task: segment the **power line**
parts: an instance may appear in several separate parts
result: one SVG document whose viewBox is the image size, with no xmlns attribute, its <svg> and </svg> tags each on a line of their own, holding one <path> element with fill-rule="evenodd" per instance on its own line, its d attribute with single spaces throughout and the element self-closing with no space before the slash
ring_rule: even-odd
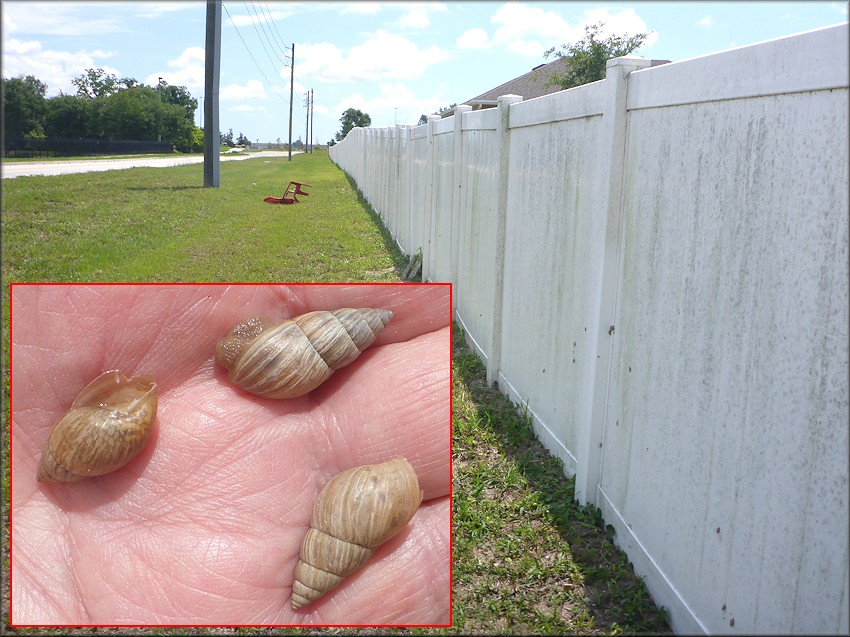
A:
<svg viewBox="0 0 850 637">
<path fill-rule="evenodd" d="M 268 36 L 265 28 L 263 24 L 265 19 L 261 20 L 255 9 L 253 17 L 250 14 L 247 2 L 243 2 L 244 6 L 248 12 L 255 30 L 257 33 L 259 41 L 272 65 L 273 69 L 276 65 L 276 64 L 269 53 L 269 48 L 270 47 L 273 48 L 271 41 Z M 269 45 L 268 47 L 264 44 L 260 35 L 260 28 L 259 30 L 256 23 L 259 23 L 262 33 Z M 278 59 L 283 65 L 285 67 L 287 66 L 286 62 L 280 58 L 275 51 L 275 55 Z M 255 22 L 254 17 L 255 15 L 257 19 Z M 253 8 L 253 1 L 251 4 Z"/>
<path fill-rule="evenodd" d="M 263 6 L 265 10 L 269 17 L 269 21 L 271 28 L 273 28 L 278 37 L 278 39 L 281 43 L 284 42 L 284 39 L 277 28 L 276 24 L 272 18 L 270 10 L 269 10 L 266 2 L 262 2 Z M 284 55 L 287 59 L 291 59 L 289 53 L 286 49 L 282 47 Z"/>
<path fill-rule="evenodd" d="M 261 6 L 263 10 L 264 14 L 268 16 L 268 20 L 266 22 L 269 26 L 269 34 L 272 30 L 272 27 L 277 34 L 277 39 L 272 34 L 271 40 L 277 43 L 278 50 L 280 50 L 284 59 L 291 61 L 289 53 L 283 46 L 284 39 L 277 29 L 270 11 L 264 1 Z M 253 6 L 253 0 L 252 1 Z"/>
<path fill-rule="evenodd" d="M 233 26 L 250 56 L 254 62 L 269 87 L 281 100 L 286 101 L 284 97 L 280 95 L 269 80 L 254 57 L 253 54 L 242 36 L 235 24 L 232 17 L 227 9 L 226 5 L 222 4 L 224 9 Z"/>
</svg>

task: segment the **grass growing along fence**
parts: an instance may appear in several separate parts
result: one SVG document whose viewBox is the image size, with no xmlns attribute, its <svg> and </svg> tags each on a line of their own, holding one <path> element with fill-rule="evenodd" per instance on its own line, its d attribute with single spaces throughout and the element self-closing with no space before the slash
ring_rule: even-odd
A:
<svg viewBox="0 0 850 637">
<path fill-rule="evenodd" d="M 534 436 L 529 416 L 519 413 L 509 399 L 487 383 L 482 361 L 467 348 L 462 331 L 455 327 L 453 347 L 453 541 L 454 622 L 458 628 L 490 634 L 564 634 L 669 633 L 664 610 L 657 609 L 624 553 L 613 544 L 613 527 L 605 525 L 597 508 L 579 506 L 574 499 L 574 478 L 565 479 L 562 462 L 549 454 Z"/>
<path fill-rule="evenodd" d="M 4 181 L 3 275 L 7 281 L 395 281 L 406 261 L 380 222 L 341 170 L 332 164 L 325 153 L 293 156 L 293 161 L 255 159 L 221 164 L 221 189 L 204 189 L 201 164 L 159 170 L 144 168 L 61 177 L 24 177 Z M 573 482 L 564 478 L 560 462 L 549 455 L 531 433 L 529 423 L 501 393 L 486 385 L 482 362 L 466 349 L 461 332 L 455 328 L 453 362 L 454 499 L 453 506 L 454 627 L 447 629 L 381 630 L 382 634 L 565 633 L 583 634 L 668 632 L 663 612 L 657 609 L 623 553 L 614 546 L 596 510 L 579 507 L 573 500 Z M 312 184 L 311 194 L 292 206 L 263 203 L 265 196 L 279 196 L 290 179 Z M 99 629 L 102 634 L 207 634 L 204 629 Z M 8 405 L 8 286 L 3 286 L 4 396 Z M 317 633 L 375 634 L 375 629 L 318 629 Z M 66 634 L 67 630 L 22 629 L 15 633 Z M 299 634 L 300 630 L 249 630 L 253 634 Z M 218 634 L 242 634 L 247 629 L 216 629 Z M 8 597 L 4 598 L 3 620 L 8 624 Z M 3 413 L 4 433 L 8 441 L 8 412 Z M 8 494 L 8 472 L 3 473 L 4 493 Z M 2 450 L 8 468 L 8 445 Z"/>
</svg>

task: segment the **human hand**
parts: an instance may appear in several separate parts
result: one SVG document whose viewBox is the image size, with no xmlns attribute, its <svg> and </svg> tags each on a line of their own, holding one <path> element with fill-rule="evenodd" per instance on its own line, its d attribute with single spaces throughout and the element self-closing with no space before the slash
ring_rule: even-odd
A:
<svg viewBox="0 0 850 637">
<path fill-rule="evenodd" d="M 12 625 L 145 625 L 448 624 L 450 616 L 450 295 L 449 286 L 394 285 L 342 286 L 186 285 L 12 285 Z M 425 499 L 406 529 L 379 548 L 368 562 L 333 591 L 298 612 L 289 607 L 293 573 L 317 494 L 332 476 L 349 467 L 382 462 L 400 454 L 407 458 L 416 470 Z M 395 315 L 370 348 L 311 393 L 292 400 L 260 399 L 234 386 L 213 359 L 214 342 L 239 321 L 260 314 L 278 321 L 313 310 L 340 307 L 384 307 Z M 87 383 L 105 370 L 118 368 L 128 375 L 152 374 L 158 382 L 159 407 L 153 435 L 140 455 L 115 473 L 70 484 L 36 483 L 34 474 L 49 430 Z"/>
</svg>

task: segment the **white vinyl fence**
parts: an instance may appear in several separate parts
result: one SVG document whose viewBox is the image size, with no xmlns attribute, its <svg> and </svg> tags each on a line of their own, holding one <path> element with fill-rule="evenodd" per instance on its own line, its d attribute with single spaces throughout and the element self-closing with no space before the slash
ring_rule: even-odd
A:
<svg viewBox="0 0 850 637">
<path fill-rule="evenodd" d="M 599 506 L 657 603 L 667 608 L 673 629 L 680 633 L 847 634 L 850 582 L 848 553 L 848 26 L 844 24 L 650 69 L 648 59 L 622 58 L 609 61 L 606 80 L 531 100 L 504 95 L 496 109 L 471 112 L 463 105 L 451 119 L 431 118 L 427 126 L 354 130 L 330 151 L 332 159 L 354 179 L 407 255 L 423 249 L 423 279 L 453 282 L 455 318 L 499 387 L 532 415 L 536 434 L 576 478 L 576 498 Z"/>
</svg>

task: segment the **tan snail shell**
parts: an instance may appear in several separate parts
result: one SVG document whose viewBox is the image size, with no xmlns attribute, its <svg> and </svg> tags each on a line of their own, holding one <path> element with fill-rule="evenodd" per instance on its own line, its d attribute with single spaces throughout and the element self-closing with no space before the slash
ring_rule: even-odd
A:
<svg viewBox="0 0 850 637">
<path fill-rule="evenodd" d="M 296 566 L 291 601 L 292 608 L 296 610 L 310 603 L 336 587 L 346 577 L 362 566 L 379 546 L 399 533 L 414 515 L 422 500 L 423 494 L 413 467 L 405 458 L 399 456 L 387 462 L 351 468 L 336 475 L 323 489 L 316 500 L 309 529 L 303 541 L 299 560 Z"/>
<path fill-rule="evenodd" d="M 72 482 L 109 473 L 125 465 L 142 451 L 149 437 L 157 409 L 156 381 L 148 375 L 129 379 L 118 370 L 110 370 L 102 374 L 86 386 L 76 398 L 69 411 L 55 423 L 44 446 L 37 472 L 37 481 Z"/>
<path fill-rule="evenodd" d="M 375 340 L 376 336 L 392 318 L 393 313 L 387 309 L 346 308 L 333 311 L 316 311 L 304 314 L 277 324 L 263 317 L 252 318 L 235 326 L 228 335 L 216 341 L 215 360 L 229 371 L 229 379 L 240 388 L 257 395 L 272 398 L 295 398 L 310 392 L 322 383 L 336 370 L 350 363 Z"/>
</svg>

